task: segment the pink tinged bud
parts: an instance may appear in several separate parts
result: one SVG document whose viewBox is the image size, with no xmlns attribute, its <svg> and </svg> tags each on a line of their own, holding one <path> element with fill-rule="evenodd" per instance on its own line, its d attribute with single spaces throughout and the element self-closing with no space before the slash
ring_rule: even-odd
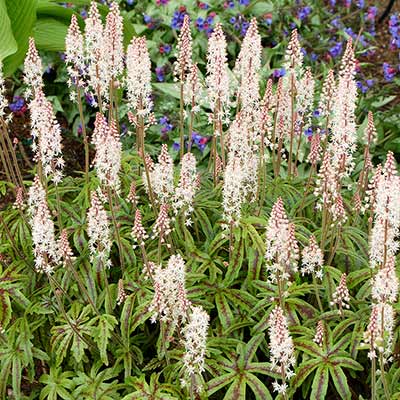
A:
<svg viewBox="0 0 400 400">
<path fill-rule="evenodd" d="M 349 309 L 350 307 L 349 305 L 350 297 L 346 282 L 347 275 L 344 272 L 341 277 L 340 282 L 338 286 L 333 294 L 331 305 L 337 304 L 339 308 L 341 314 L 342 313 L 344 308 Z"/>
<path fill-rule="evenodd" d="M 22 187 L 18 186 L 16 190 L 17 190 L 16 194 L 16 198 L 14 203 L 13 206 L 16 209 L 22 210 L 25 208 L 24 199 L 24 191 Z"/>
<path fill-rule="evenodd" d="M 58 247 L 61 257 L 65 263 L 72 260 L 73 258 L 73 252 L 70 246 L 68 239 L 68 234 L 66 229 L 63 229 L 61 233 L 60 238 L 58 243 Z"/>
<path fill-rule="evenodd" d="M 313 340 L 317 345 L 321 347 L 322 346 L 324 341 L 325 331 L 323 321 L 319 320 L 321 321 L 318 321 L 316 332 Z"/>
<path fill-rule="evenodd" d="M 153 238 L 159 237 L 161 243 L 166 243 L 166 239 L 172 230 L 171 226 L 171 222 L 170 218 L 168 214 L 168 208 L 169 208 L 167 204 L 161 204 L 159 213 L 157 219 L 153 228 L 153 234 L 152 238 L 155 239 Z"/>
<path fill-rule="evenodd" d="M 174 71 L 176 76 L 181 82 L 185 82 L 187 79 L 187 73 L 189 75 L 192 64 L 192 38 L 190 28 L 190 17 L 186 14 L 184 17 L 184 19 L 178 40 L 177 48 L 178 52 L 177 60 L 174 67 Z"/>
<path fill-rule="evenodd" d="M 142 218 L 141 213 L 139 209 L 136 209 L 135 216 L 134 225 L 132 231 L 132 236 L 136 242 L 140 245 L 143 245 L 145 240 L 149 237 L 148 236 L 142 224 Z"/>
<path fill-rule="evenodd" d="M 117 304 L 120 305 L 124 303 L 127 297 L 124 287 L 124 281 L 121 279 L 119 279 L 118 284 L 118 291 L 117 300 Z"/>
</svg>

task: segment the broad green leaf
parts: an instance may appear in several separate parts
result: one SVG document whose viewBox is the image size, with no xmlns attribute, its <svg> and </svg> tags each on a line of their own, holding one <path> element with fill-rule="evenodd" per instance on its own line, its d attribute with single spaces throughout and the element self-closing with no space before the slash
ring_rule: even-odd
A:
<svg viewBox="0 0 400 400">
<path fill-rule="evenodd" d="M 6 4 L 13 34 L 17 45 L 17 51 L 5 58 L 4 63 L 4 74 L 7 76 L 11 75 L 23 62 L 28 46 L 28 39 L 33 33 L 33 29 L 36 18 L 36 10 L 37 0 L 18 0 L 18 3 L 14 0 L 6 0 Z"/>
<path fill-rule="evenodd" d="M 68 25 L 54 18 L 42 18 L 36 21 L 34 32 L 34 36 L 37 48 L 40 50 L 53 51 L 65 51 L 65 37 L 67 33 L 68 29 Z"/>
<path fill-rule="evenodd" d="M 0 60 L 2 60 L 6 57 L 13 54 L 17 51 L 18 47 L 17 43 L 13 35 L 10 18 L 9 17 L 7 8 L 5 0 L 0 0 L 0 56 Z"/>
</svg>

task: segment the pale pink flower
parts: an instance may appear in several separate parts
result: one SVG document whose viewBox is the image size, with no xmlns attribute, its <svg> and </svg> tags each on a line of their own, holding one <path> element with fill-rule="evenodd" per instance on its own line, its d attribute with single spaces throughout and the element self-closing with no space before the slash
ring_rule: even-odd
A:
<svg viewBox="0 0 400 400">
<path fill-rule="evenodd" d="M 300 270 L 302 275 L 307 274 L 315 274 L 316 278 L 322 279 L 323 273 L 322 266 L 323 268 L 323 254 L 320 248 L 317 243 L 314 235 L 310 235 L 309 245 L 304 248 L 302 252 L 302 266 Z"/>
<path fill-rule="evenodd" d="M 29 200 L 28 198 L 30 220 L 29 221 L 32 231 L 33 250 L 35 261 L 35 267 L 37 272 L 44 272 L 48 274 L 52 273 L 59 260 L 58 246 L 55 237 L 55 231 L 54 224 L 51 218 L 51 214 L 46 199 L 46 193 L 40 182 L 39 176 L 35 176 L 34 182 L 29 191 Z"/>
<path fill-rule="evenodd" d="M 43 82 L 42 78 L 43 68 L 42 63 L 37 50 L 34 39 L 31 36 L 29 39 L 29 47 L 26 56 L 24 64 L 24 81 L 28 88 L 25 92 L 26 97 L 31 97 L 35 95 L 36 91 L 43 88 Z"/>
<path fill-rule="evenodd" d="M 393 341 L 393 333 L 395 321 L 394 320 L 395 313 L 393 308 L 391 305 L 384 303 L 373 304 L 369 323 L 366 331 L 364 334 L 364 342 L 370 345 L 370 350 L 367 356 L 371 359 L 376 358 L 378 353 L 382 353 L 387 358 L 391 356 Z"/>
<path fill-rule="evenodd" d="M 117 304 L 120 305 L 126 300 L 127 296 L 127 295 L 124 288 L 124 281 L 121 279 L 119 279 L 118 284 L 118 285 Z"/>
<path fill-rule="evenodd" d="M 96 114 L 95 126 L 92 141 L 95 146 L 96 152 L 93 163 L 98 177 L 101 183 L 105 187 L 109 186 L 118 192 L 120 187 L 119 173 L 121 165 L 121 158 L 122 146 L 116 125 L 113 119 L 110 124 L 108 124 L 105 117 L 100 113 Z"/>
<path fill-rule="evenodd" d="M 92 263 L 99 262 L 102 268 L 109 267 L 111 266 L 111 261 L 109 258 L 111 247 L 111 235 L 107 213 L 103 205 L 96 192 L 91 192 L 91 205 L 88 211 L 87 216 L 89 243 L 90 259 Z"/>
<path fill-rule="evenodd" d="M 227 45 L 225 36 L 222 30 L 221 24 L 217 23 L 213 32 L 210 37 L 208 42 L 207 59 L 207 73 L 206 82 L 209 102 L 212 112 L 219 106 L 220 112 L 228 108 L 230 96 L 230 92 L 227 57 Z"/>
<path fill-rule="evenodd" d="M 16 189 L 16 197 L 15 201 L 13 205 L 13 208 L 17 209 L 22 210 L 25 208 L 24 199 L 24 191 L 22 187 L 18 186 Z"/>
<path fill-rule="evenodd" d="M 126 80 L 128 103 L 130 108 L 138 113 L 138 115 L 144 116 L 149 114 L 153 106 L 151 95 L 151 64 L 150 57 L 148 52 L 146 38 L 144 37 L 133 37 L 127 51 L 127 58 L 126 62 L 127 66 L 127 76 Z"/>
<path fill-rule="evenodd" d="M 323 84 L 321 95 L 320 97 L 318 110 L 319 110 L 321 117 L 330 118 L 332 113 L 332 109 L 334 101 L 334 95 L 336 90 L 336 86 L 334 74 L 333 70 L 329 70 L 326 78 Z M 328 122 L 328 128 L 330 125 Z"/>
<path fill-rule="evenodd" d="M 69 76 L 68 86 L 85 87 L 85 78 L 84 76 L 86 67 L 85 63 L 84 44 L 84 39 L 78 24 L 76 15 L 72 14 L 71 21 L 65 41 L 66 50 L 65 53 L 67 65 L 67 69 Z M 76 100 L 76 93 L 70 89 L 70 96 L 72 100 Z"/>
<path fill-rule="evenodd" d="M 59 183 L 62 178 L 62 172 L 64 165 L 64 161 L 62 157 L 61 130 L 57 120 L 55 116 L 52 104 L 46 98 L 42 90 L 37 88 L 33 99 L 29 104 L 31 120 L 31 133 L 33 140 L 32 149 L 35 155 L 35 161 L 40 161 L 44 172 L 45 176 L 50 176 L 54 183 Z"/>
<path fill-rule="evenodd" d="M 185 353 L 183 357 L 183 363 L 185 370 L 185 378 L 181 382 L 182 386 L 188 386 L 191 379 L 194 374 L 201 374 L 204 370 L 207 336 L 209 324 L 209 316 L 205 310 L 200 306 L 191 307 L 191 310 L 187 324 L 182 329 L 184 348 L 185 346 Z M 199 387 L 195 387 L 196 392 L 200 392 L 201 388 Z"/>
<path fill-rule="evenodd" d="M 397 299 L 399 288 L 399 281 L 396 274 L 395 265 L 395 256 L 390 256 L 387 261 L 385 265 L 377 272 L 375 276 L 372 280 L 372 289 L 371 293 L 372 297 L 376 302 L 389 303 L 395 303 Z"/>
<path fill-rule="evenodd" d="M 285 380 L 289 380 L 294 375 L 293 368 L 295 364 L 294 348 L 293 341 L 289 333 L 287 320 L 283 313 L 282 309 L 278 306 L 275 306 L 269 317 L 269 330 L 270 342 L 269 344 L 271 361 L 272 367 L 276 369 L 276 372 L 280 374 L 284 370 Z M 286 388 L 285 381 L 280 385 L 276 383 L 274 386 L 274 390 L 280 392 L 285 392 Z"/>
<path fill-rule="evenodd" d="M 3 65 L 1 59 L 0 62 L 0 118 L 4 118 L 5 114 L 5 109 L 8 105 L 8 102 L 6 96 L 6 92 L 5 83 L 3 75 Z"/>
<path fill-rule="evenodd" d="M 64 261 L 64 265 L 68 262 L 73 260 L 74 259 L 73 254 L 73 252 L 70 246 L 68 238 L 68 233 L 66 229 L 63 229 L 61 233 L 60 238 L 58 242 L 58 250 L 60 254 L 60 258 Z"/>
<path fill-rule="evenodd" d="M 238 77 L 239 81 L 238 97 L 239 97 L 242 109 L 246 111 L 251 112 L 258 108 L 260 99 L 259 90 L 259 73 L 261 66 L 261 54 L 262 50 L 261 41 L 261 37 L 258 32 L 257 19 L 254 17 L 251 21 L 244 38 L 242 44 L 235 66 L 234 70 Z"/>
<path fill-rule="evenodd" d="M 181 166 L 180 177 L 178 185 L 175 190 L 173 206 L 176 213 L 181 209 L 184 209 L 185 215 L 189 215 L 193 210 L 193 201 L 197 188 L 196 181 L 197 179 L 196 162 L 195 156 L 191 153 L 185 153 L 181 161 Z"/>
<path fill-rule="evenodd" d="M 172 255 L 169 260 L 166 268 L 159 266 L 155 268 L 153 276 L 154 280 L 154 296 L 149 309 L 153 314 L 151 321 L 154 322 L 158 319 L 161 321 L 171 323 L 175 325 L 186 322 L 188 317 L 188 313 L 191 304 L 188 298 L 185 286 L 186 280 L 185 263 L 180 255 Z"/>
</svg>

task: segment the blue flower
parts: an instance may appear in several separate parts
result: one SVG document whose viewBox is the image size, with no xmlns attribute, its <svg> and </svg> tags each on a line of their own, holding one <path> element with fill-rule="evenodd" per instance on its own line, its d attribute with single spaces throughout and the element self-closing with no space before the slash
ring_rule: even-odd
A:
<svg viewBox="0 0 400 400">
<path fill-rule="evenodd" d="M 172 146 L 173 150 L 178 151 L 180 150 L 180 143 L 176 141 L 175 140 Z"/>
<path fill-rule="evenodd" d="M 272 74 L 274 78 L 279 78 L 285 75 L 286 73 L 285 67 L 284 69 L 283 67 L 279 69 L 275 69 Z"/>
<path fill-rule="evenodd" d="M 338 42 L 328 50 L 331 56 L 334 58 L 338 57 L 342 52 L 343 46 L 342 42 Z"/>
<path fill-rule="evenodd" d="M 312 10 L 313 9 L 309 6 L 306 6 L 299 9 L 297 14 L 297 18 L 301 20 L 301 21 L 305 19 L 311 14 Z"/>
</svg>

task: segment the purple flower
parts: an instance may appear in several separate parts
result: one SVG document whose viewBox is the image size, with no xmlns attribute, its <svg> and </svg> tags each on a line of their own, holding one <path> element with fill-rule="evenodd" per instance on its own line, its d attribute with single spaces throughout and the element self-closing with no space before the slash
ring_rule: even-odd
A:
<svg viewBox="0 0 400 400">
<path fill-rule="evenodd" d="M 184 17 L 186 14 L 186 9 L 184 6 L 180 6 L 179 9 L 174 12 L 173 17 L 171 21 L 171 27 L 174 29 L 179 30 L 182 26 L 184 18 Z"/>
<path fill-rule="evenodd" d="M 308 127 L 305 131 L 304 129 L 304 135 L 307 137 L 311 137 L 313 133 L 313 131 L 312 127 Z"/>
<path fill-rule="evenodd" d="M 376 6 L 372 6 L 370 7 L 369 7 L 367 12 L 366 19 L 366 20 L 373 21 L 374 21 L 377 15 L 377 12 L 378 10 Z"/>
<path fill-rule="evenodd" d="M 180 150 L 180 143 L 176 141 L 175 140 L 172 146 L 173 150 L 178 151 Z"/>
<path fill-rule="evenodd" d="M 135 0 L 126 0 L 126 3 L 129 5 L 133 5 L 134 1 Z"/>
<path fill-rule="evenodd" d="M 312 12 L 312 8 L 310 6 L 307 6 L 300 8 L 297 13 L 297 18 L 302 21 L 306 19 L 311 13 Z"/>
<path fill-rule="evenodd" d="M 151 22 L 152 22 L 152 17 L 148 15 L 145 14 L 143 17 L 145 23 L 147 24 Z"/>
<path fill-rule="evenodd" d="M 156 67 L 155 72 L 156 73 L 157 81 L 162 82 L 165 80 L 165 69 L 162 65 L 162 67 Z"/>
<path fill-rule="evenodd" d="M 338 57 L 342 52 L 343 46 L 342 42 L 338 42 L 328 50 L 330 55 L 334 58 Z"/>
<path fill-rule="evenodd" d="M 387 63 L 385 63 L 387 62 L 383 63 L 383 69 L 384 79 L 389 82 L 391 82 L 394 78 L 396 74 L 396 69 L 392 67 Z"/>
<path fill-rule="evenodd" d="M 285 67 L 284 69 L 283 67 L 279 69 L 275 69 L 272 74 L 274 78 L 279 78 L 285 75 L 286 73 Z"/>
<path fill-rule="evenodd" d="M 250 0 L 239 0 L 239 4 L 241 5 L 248 6 L 250 4 Z"/>
<path fill-rule="evenodd" d="M 27 108 L 24 98 L 20 96 L 14 96 L 13 98 L 13 102 L 9 104 L 9 108 L 12 112 L 17 114 L 18 115 L 23 115 Z"/>
<path fill-rule="evenodd" d="M 363 9 L 365 6 L 365 1 L 363 0 L 358 0 L 357 3 L 357 7 L 361 9 Z"/>
</svg>

